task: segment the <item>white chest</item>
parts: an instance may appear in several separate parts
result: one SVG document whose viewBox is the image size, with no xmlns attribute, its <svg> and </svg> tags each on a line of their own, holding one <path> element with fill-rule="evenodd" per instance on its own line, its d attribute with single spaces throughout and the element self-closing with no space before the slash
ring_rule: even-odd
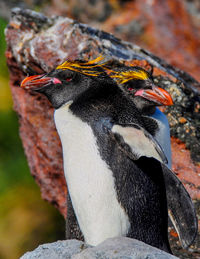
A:
<svg viewBox="0 0 200 259">
<path fill-rule="evenodd" d="M 96 143 L 96 139 L 90 126 L 71 113 L 68 104 L 55 111 L 55 123 L 62 143 L 65 175 L 72 202 L 75 213 L 86 242 L 92 245 L 96 245 L 108 238 L 118 236 L 126 235 L 130 227 L 128 217 L 123 209 L 118 202 L 116 192 L 114 186 L 114 179 L 111 171 L 105 162 L 101 158 Z"/>
</svg>

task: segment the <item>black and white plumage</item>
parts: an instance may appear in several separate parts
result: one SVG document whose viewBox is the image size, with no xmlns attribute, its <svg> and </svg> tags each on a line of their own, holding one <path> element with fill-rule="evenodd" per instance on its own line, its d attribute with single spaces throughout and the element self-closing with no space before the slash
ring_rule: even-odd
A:
<svg viewBox="0 0 200 259">
<path fill-rule="evenodd" d="M 117 236 L 125 236 L 132 237 L 164 250 L 170 252 L 167 234 L 167 200 L 165 188 L 165 175 L 169 174 L 176 182 L 180 183 L 164 164 L 165 156 L 161 149 L 154 139 L 148 132 L 143 118 L 133 102 L 126 97 L 123 92 L 97 65 L 74 62 L 74 66 L 68 63 L 66 67 L 62 66 L 46 75 L 27 78 L 23 81 L 21 86 L 26 89 L 31 89 L 45 94 L 55 108 L 55 123 L 62 142 L 65 174 L 70 196 L 75 214 L 82 233 L 86 242 L 92 245 L 97 245 L 107 238 Z M 77 224 L 72 225 L 77 231 Z M 145 145 L 145 149 L 141 149 L 141 145 Z M 74 217 L 72 210 L 70 217 Z M 73 232 L 70 226 L 68 231 Z M 179 191 L 183 188 L 180 184 Z M 189 200 L 187 206 L 191 206 Z"/>
<path fill-rule="evenodd" d="M 111 70 L 112 72 L 111 76 L 117 83 L 122 90 L 123 90 L 127 97 L 131 99 L 143 117 L 143 119 L 146 123 L 146 127 L 148 131 L 155 139 L 161 147 L 167 159 L 167 164 L 170 169 L 171 167 L 171 151 L 170 130 L 169 125 L 167 117 L 156 107 L 162 105 L 172 105 L 173 102 L 170 96 L 165 94 L 166 92 L 163 93 L 161 88 L 155 87 L 152 75 L 151 75 L 145 70 L 140 67 L 132 66 L 123 66 L 121 67 L 117 67 Z M 156 91 L 157 88 L 158 94 L 157 96 L 151 95 L 148 94 L 148 90 L 154 90 L 153 95 Z M 162 97 L 163 94 L 164 100 Z M 159 95 L 161 95 L 160 99 Z"/>
<path fill-rule="evenodd" d="M 127 97 L 134 102 L 135 105 L 140 112 L 145 122 L 145 126 L 149 133 L 159 144 L 163 151 L 167 159 L 167 163 L 164 161 L 167 165 L 169 169 L 168 169 L 162 164 L 163 171 L 165 180 L 165 184 L 167 192 L 168 214 L 179 236 L 182 245 L 185 249 L 193 242 L 196 236 L 198 228 L 197 220 L 195 210 L 189 195 L 182 184 L 170 169 L 171 169 L 171 154 L 170 133 L 169 124 L 167 118 L 156 106 L 165 105 L 172 105 L 173 101 L 162 89 L 155 87 L 153 77 L 145 70 L 139 67 L 129 66 L 125 66 L 121 67 L 117 67 L 112 70 L 111 77 L 117 82 L 119 87 L 123 90 Z"/>
</svg>

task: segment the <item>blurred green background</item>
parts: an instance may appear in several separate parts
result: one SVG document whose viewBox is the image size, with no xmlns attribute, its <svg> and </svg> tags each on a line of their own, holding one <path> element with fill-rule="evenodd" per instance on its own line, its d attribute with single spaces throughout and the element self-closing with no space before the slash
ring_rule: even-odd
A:
<svg viewBox="0 0 200 259">
<path fill-rule="evenodd" d="M 0 259 L 5 259 L 18 258 L 27 251 L 35 248 L 40 244 L 55 241 L 59 239 L 64 239 L 64 235 L 65 223 L 63 218 L 55 208 L 41 199 L 39 187 L 38 187 L 30 174 L 22 146 L 18 131 L 18 121 L 17 116 L 13 110 L 13 106 L 9 84 L 9 75 L 6 63 L 5 54 L 6 44 L 4 34 L 4 30 L 7 23 L 3 18 L 0 18 Z"/>
</svg>

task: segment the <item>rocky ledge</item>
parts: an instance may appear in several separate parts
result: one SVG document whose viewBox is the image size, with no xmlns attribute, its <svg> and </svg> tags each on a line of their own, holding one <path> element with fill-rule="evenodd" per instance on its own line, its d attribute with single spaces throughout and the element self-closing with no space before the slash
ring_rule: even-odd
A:
<svg viewBox="0 0 200 259">
<path fill-rule="evenodd" d="M 167 253 L 137 240 L 132 239 L 123 237 L 116 238 L 108 239 L 99 245 L 95 247 L 89 247 L 84 243 L 82 241 L 74 240 L 58 241 L 54 243 L 45 244 L 41 245 L 32 252 L 28 252 L 21 257 L 20 259 L 74 259 L 119 259 L 117 258 L 126 259 L 174 259 L 178 258 Z"/>
</svg>

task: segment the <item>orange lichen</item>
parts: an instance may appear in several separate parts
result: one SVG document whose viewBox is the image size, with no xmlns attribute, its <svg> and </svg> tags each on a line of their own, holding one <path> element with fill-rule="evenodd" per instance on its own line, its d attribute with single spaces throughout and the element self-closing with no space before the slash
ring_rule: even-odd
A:
<svg viewBox="0 0 200 259">
<path fill-rule="evenodd" d="M 178 236 L 177 232 L 172 229 L 170 231 L 170 235 L 177 238 Z"/>
<path fill-rule="evenodd" d="M 178 176 L 183 183 L 193 199 L 200 199 L 200 188 L 199 190 L 200 184 L 200 165 L 196 164 L 193 163 L 190 156 L 190 151 L 186 149 L 186 147 L 184 143 L 183 143 L 179 140 L 175 138 L 171 138 L 172 150 L 172 167 L 174 171 L 178 173 Z"/>
</svg>

